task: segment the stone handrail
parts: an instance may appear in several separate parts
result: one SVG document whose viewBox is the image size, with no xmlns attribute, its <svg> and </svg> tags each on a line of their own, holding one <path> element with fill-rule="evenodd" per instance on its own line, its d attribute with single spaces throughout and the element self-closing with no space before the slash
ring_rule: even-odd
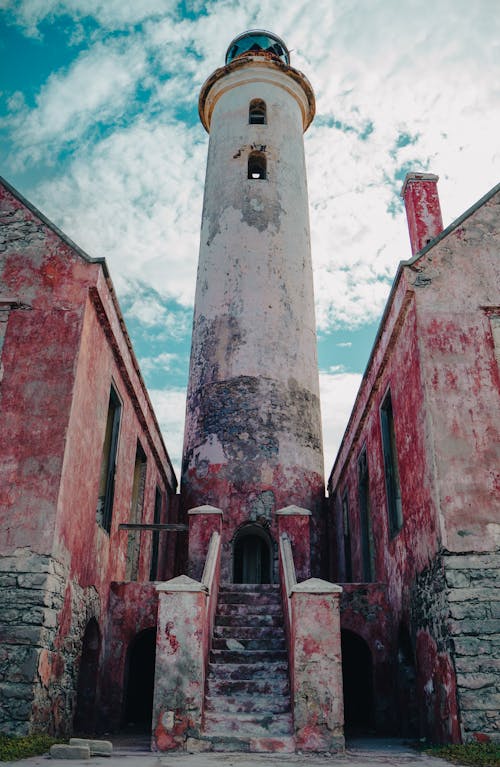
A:
<svg viewBox="0 0 500 767">
<path fill-rule="evenodd" d="M 208 660 L 211 647 L 220 580 L 221 542 L 220 532 L 214 531 L 211 537 L 208 550 L 203 572 L 201 582 L 208 590 L 208 597 L 206 607 L 206 623 L 207 641 L 204 642 L 205 664 L 205 669 L 208 670 Z"/>
<path fill-rule="evenodd" d="M 280 537 L 280 577 L 283 605 L 285 609 L 285 620 L 288 639 L 291 625 L 291 592 L 293 587 L 297 582 L 296 574 L 291 543 L 290 539 L 287 533 L 282 533 Z"/>
</svg>

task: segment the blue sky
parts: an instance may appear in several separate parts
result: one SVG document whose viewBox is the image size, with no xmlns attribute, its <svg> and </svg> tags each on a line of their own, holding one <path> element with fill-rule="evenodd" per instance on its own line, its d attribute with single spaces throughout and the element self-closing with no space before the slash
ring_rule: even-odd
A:
<svg viewBox="0 0 500 767">
<path fill-rule="evenodd" d="M 0 0 L 0 173 L 91 255 L 106 257 L 134 345 L 155 405 L 171 457 L 179 466 L 204 175 L 208 137 L 197 120 L 197 99 L 202 82 L 222 62 L 230 39 L 249 27 L 269 28 L 282 37 L 291 49 L 292 63 L 311 80 L 317 99 L 317 117 L 305 136 L 310 205 L 326 468 L 328 473 L 349 414 L 398 262 L 410 256 L 405 217 L 399 193 L 407 169 L 437 172 L 445 227 L 499 181 L 500 172 L 500 17 L 496 0 L 317 0 L 313 3 L 300 0 L 215 0 L 211 2 L 163 0 Z"/>
</svg>

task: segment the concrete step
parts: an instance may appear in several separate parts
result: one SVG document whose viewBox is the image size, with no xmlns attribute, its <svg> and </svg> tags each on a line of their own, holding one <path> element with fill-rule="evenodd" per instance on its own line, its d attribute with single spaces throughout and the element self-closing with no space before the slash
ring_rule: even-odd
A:
<svg viewBox="0 0 500 767">
<path fill-rule="evenodd" d="M 229 736 L 234 734 L 246 738 L 275 738 L 273 737 L 293 734 L 291 713 L 272 714 L 268 713 L 257 714 L 253 713 L 234 713 L 228 714 L 212 712 L 206 712 L 204 734 L 211 736 Z"/>
<path fill-rule="evenodd" d="M 248 621 L 248 616 L 270 615 L 282 617 L 282 608 L 281 603 L 263 604 L 256 602 L 251 604 L 231 603 L 221 603 L 219 600 L 217 607 L 217 617 L 222 616 L 244 615 Z"/>
<path fill-rule="evenodd" d="M 214 628 L 214 638 L 234 638 L 239 640 L 237 641 L 256 639 L 285 639 L 284 630 L 282 626 L 265 626 L 258 625 L 244 626 L 231 624 L 222 626 L 216 625 Z"/>
<path fill-rule="evenodd" d="M 275 715 L 288 712 L 290 711 L 290 705 L 289 696 L 270 694 L 255 694 L 241 693 L 233 696 L 208 694 L 205 699 L 206 705 L 206 712 L 212 711 L 218 714 L 247 713 L 261 714 L 265 715 L 270 714 Z"/>
<path fill-rule="evenodd" d="M 219 614 L 216 615 L 215 624 L 217 627 L 228 626 L 240 626 L 247 627 L 250 625 L 257 627 L 283 627 L 283 619 L 280 610 L 272 614 L 266 613 L 249 613 L 245 611 L 241 612 L 233 611 L 232 614 L 223 615 Z"/>
<path fill-rule="evenodd" d="M 233 664 L 252 663 L 256 663 L 260 662 L 269 663 L 280 661 L 287 662 L 287 654 L 286 650 L 244 650 L 212 649 L 210 655 L 210 661 L 213 663 L 229 663 Z"/>
<path fill-rule="evenodd" d="M 218 604 L 262 605 L 279 605 L 281 608 L 281 597 L 279 592 L 255 592 L 243 591 L 239 592 L 231 591 L 219 591 L 218 600 Z"/>
<path fill-rule="evenodd" d="M 218 676 L 216 672 L 208 677 L 207 682 L 207 695 L 212 696 L 224 695 L 231 698 L 239 694 L 262 695 L 276 695 L 289 696 L 289 686 L 288 675 L 284 672 L 280 670 L 279 674 L 260 679 L 229 679 Z"/>
<path fill-rule="evenodd" d="M 285 651 L 286 648 L 284 635 L 273 638 L 266 637 L 262 638 L 249 639 L 241 638 L 239 632 L 235 630 L 232 636 L 224 637 L 214 638 L 212 644 L 212 650 L 217 651 L 223 651 L 228 650 L 232 652 L 233 649 L 227 647 L 227 642 L 233 639 L 238 641 L 243 647 L 245 652 L 248 651 Z"/>
<path fill-rule="evenodd" d="M 217 735 L 211 736 L 206 736 L 196 739 L 190 739 L 191 744 L 195 744 L 195 748 L 197 752 L 230 752 L 253 753 L 295 753 L 295 742 L 293 736 L 265 737 L 260 738 L 248 737 L 234 734 L 230 736 Z"/>
<path fill-rule="evenodd" d="M 280 584 L 248 584 L 244 583 L 240 584 L 236 583 L 224 583 L 220 585 L 219 592 L 236 592 L 273 593 L 275 592 L 280 593 Z"/>
<path fill-rule="evenodd" d="M 247 680 L 251 681 L 265 679 L 288 679 L 288 664 L 286 659 L 276 660 L 278 661 L 266 662 L 249 661 L 242 663 L 219 663 L 215 661 L 210 661 L 208 673 L 209 678 L 243 681 Z"/>
</svg>

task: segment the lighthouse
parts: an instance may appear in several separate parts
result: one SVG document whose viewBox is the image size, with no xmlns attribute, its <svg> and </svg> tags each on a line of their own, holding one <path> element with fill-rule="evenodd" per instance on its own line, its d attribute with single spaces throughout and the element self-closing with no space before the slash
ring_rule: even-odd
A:
<svg viewBox="0 0 500 767">
<path fill-rule="evenodd" d="M 181 492 L 184 511 L 215 509 L 222 515 L 222 578 L 223 582 L 277 583 L 278 514 L 307 514 L 311 539 L 304 574 L 312 560 L 317 563 L 324 492 L 324 476 L 307 188 L 303 136 L 315 114 L 314 92 L 306 77 L 290 65 L 289 50 L 276 34 L 252 29 L 235 38 L 228 47 L 224 66 L 216 70 L 203 85 L 199 99 L 199 116 L 210 137 L 204 194 L 186 413 Z M 196 567 L 197 532 L 188 541 L 192 576 L 200 577 Z"/>
</svg>

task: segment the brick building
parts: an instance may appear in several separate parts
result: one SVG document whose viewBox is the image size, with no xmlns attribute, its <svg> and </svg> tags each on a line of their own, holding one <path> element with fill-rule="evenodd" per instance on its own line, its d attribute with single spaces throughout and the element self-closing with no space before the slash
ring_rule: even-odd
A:
<svg viewBox="0 0 500 767">
<path fill-rule="evenodd" d="M 364 670 L 362 675 L 345 671 L 346 719 L 354 725 L 405 731 L 411 723 L 414 730 L 436 741 L 470 739 L 475 731 L 499 738 L 500 677 L 498 672 L 500 615 L 498 596 L 500 513 L 500 278 L 499 185 L 442 232 L 435 175 L 409 174 L 404 188 L 413 257 L 399 266 L 380 327 L 328 485 L 330 500 L 330 578 L 344 586 L 342 613 L 344 664 Z"/>
<path fill-rule="evenodd" d="M 1 289 L 0 294 L 0 408 L 2 423 L 0 431 L 0 729 L 18 732 L 43 729 L 66 734 L 76 716 L 76 726 L 88 730 L 96 713 L 95 704 L 106 707 L 103 684 L 98 684 L 97 674 L 106 666 L 106 647 L 113 646 L 114 654 L 108 676 L 119 672 L 118 718 L 123 704 L 123 679 L 127 648 L 139 631 L 156 627 L 154 609 L 142 603 L 143 616 L 121 617 L 121 646 L 114 646 L 109 617 L 118 582 L 164 579 L 174 574 L 175 553 L 172 538 L 161 532 L 128 532 L 119 528 L 120 523 L 162 523 L 175 519 L 176 480 L 128 337 L 105 262 L 90 258 L 3 180 L 0 184 Z"/>
</svg>

